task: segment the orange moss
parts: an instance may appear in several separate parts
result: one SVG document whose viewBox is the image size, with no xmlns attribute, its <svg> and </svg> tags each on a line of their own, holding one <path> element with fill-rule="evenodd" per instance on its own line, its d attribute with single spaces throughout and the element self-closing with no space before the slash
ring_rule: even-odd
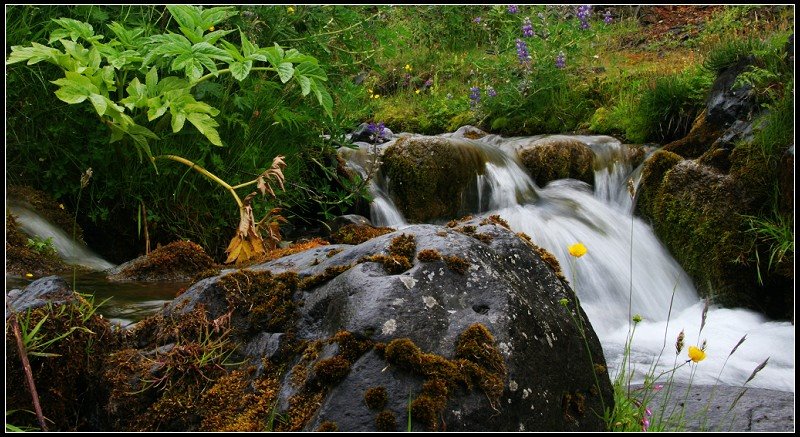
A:
<svg viewBox="0 0 800 437">
<path fill-rule="evenodd" d="M 338 425 L 334 422 L 329 421 L 325 421 L 321 423 L 317 429 L 318 432 L 337 432 L 338 430 Z"/>
<path fill-rule="evenodd" d="M 416 250 L 416 245 L 415 236 L 403 234 L 394 238 L 393 238 L 389 248 L 389 253 L 394 256 L 405 257 L 409 259 L 413 258 Z"/>
<path fill-rule="evenodd" d="M 321 360 L 314 365 L 314 373 L 318 381 L 323 384 L 329 385 L 344 379 L 350 371 L 350 362 L 340 355 L 336 355 L 330 358 Z"/>
<path fill-rule="evenodd" d="M 402 256 L 378 254 L 362 257 L 359 261 L 359 263 L 364 262 L 374 262 L 382 264 L 385 269 L 388 273 L 393 275 L 400 274 L 412 268 L 412 265 L 409 258 Z"/>
<path fill-rule="evenodd" d="M 368 408 L 376 410 L 381 409 L 385 406 L 388 400 L 388 395 L 386 390 L 382 385 L 377 387 L 372 387 L 366 390 L 364 395 L 364 399 L 366 404 Z"/>
<path fill-rule="evenodd" d="M 327 267 L 323 273 L 316 275 L 304 278 L 298 283 L 298 288 L 308 290 L 327 282 L 353 267 L 353 265 L 341 265 L 339 266 Z"/>
<path fill-rule="evenodd" d="M 374 238 L 394 231 L 393 229 L 386 227 L 375 227 L 364 225 L 349 224 L 342 227 L 331 235 L 331 241 L 338 244 L 342 244 L 357 245 Z"/>
<path fill-rule="evenodd" d="M 462 275 L 465 275 L 471 265 L 469 261 L 465 259 L 458 256 L 453 255 L 443 256 L 443 258 L 447 266 L 450 270 Z"/>
<path fill-rule="evenodd" d="M 397 431 L 397 421 L 395 416 L 392 412 L 388 410 L 384 410 L 377 414 L 375 420 L 376 427 L 378 431 L 385 432 L 392 432 Z"/>
<path fill-rule="evenodd" d="M 158 248 L 145 257 L 137 260 L 112 277 L 119 279 L 128 280 L 159 278 L 163 277 L 167 278 L 190 277 L 214 267 L 215 263 L 205 252 L 202 247 L 195 243 L 187 241 L 175 241 L 165 246 Z"/>
<path fill-rule="evenodd" d="M 481 221 L 480 224 L 481 225 L 495 224 L 503 227 L 510 230 L 510 227 L 506 220 L 505 220 L 498 215 L 490 215 L 489 217 Z"/>
<path fill-rule="evenodd" d="M 266 262 L 281 258 L 290 255 L 303 252 L 310 249 L 331 244 L 329 242 L 321 238 L 314 238 L 307 241 L 295 243 L 288 247 L 272 249 L 265 254 L 263 258 L 259 258 L 259 262 Z"/>
<path fill-rule="evenodd" d="M 474 238 L 486 244 L 489 244 L 493 241 L 493 237 L 489 234 L 485 233 L 474 233 L 476 234 L 472 235 Z"/>
<path fill-rule="evenodd" d="M 417 255 L 417 259 L 424 262 L 430 262 L 437 261 L 442 259 L 441 254 L 437 250 L 433 249 L 427 249 L 420 251 Z"/>
</svg>

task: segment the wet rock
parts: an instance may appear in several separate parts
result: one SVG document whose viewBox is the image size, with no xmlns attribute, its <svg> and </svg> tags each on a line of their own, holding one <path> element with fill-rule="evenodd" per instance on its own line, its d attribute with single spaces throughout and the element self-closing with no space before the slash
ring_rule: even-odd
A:
<svg viewBox="0 0 800 437">
<path fill-rule="evenodd" d="M 116 281 L 170 281 L 187 280 L 213 267 L 215 263 L 198 244 L 186 241 L 176 241 L 153 251 L 149 254 L 135 259 L 120 265 L 109 271 L 108 279 Z"/>
<path fill-rule="evenodd" d="M 366 226 L 374 226 L 369 219 L 361 215 L 353 214 L 349 214 L 336 217 L 328 223 L 330 229 L 330 233 L 333 234 L 341 228 L 347 225 Z"/>
<path fill-rule="evenodd" d="M 678 428 L 677 414 L 683 410 L 683 417 L 680 421 L 682 431 L 734 432 L 791 432 L 795 430 L 794 393 L 756 388 L 746 388 L 720 385 L 716 386 L 690 386 L 675 383 L 666 399 L 666 390 L 656 391 L 649 406 L 656 416 L 664 409 L 666 418 L 674 411 L 675 420 L 667 422 L 668 429 Z"/>
<path fill-rule="evenodd" d="M 589 184 L 594 184 L 594 153 L 587 145 L 573 138 L 558 136 L 550 136 L 536 140 L 525 146 L 518 149 L 518 155 L 522 163 L 539 186 L 543 186 L 554 180 L 569 178 L 580 180 Z"/>
<path fill-rule="evenodd" d="M 229 271 L 196 284 L 163 310 L 162 317 L 182 317 L 200 308 L 207 311 L 209 321 L 231 312 L 231 325 L 250 339 L 244 351 L 254 359 L 283 360 L 279 367 L 287 370 L 277 382 L 279 414 L 288 418 L 284 430 L 315 430 L 327 422 L 335 423 L 340 431 L 376 431 L 376 416 L 383 413 L 381 425 L 406 423 L 410 392 L 413 406 L 412 423 L 414 430 L 439 429 L 473 431 L 547 430 L 552 431 L 603 430 L 602 401 L 609 408 L 613 399 L 600 345 L 583 311 L 575 312 L 575 296 L 570 288 L 527 242 L 509 230 L 483 217 L 469 221 L 452 223 L 452 227 L 416 225 L 371 239 L 357 246 L 340 245 L 341 250 L 329 258 L 325 253 L 330 247 L 317 248 L 240 271 Z M 270 280 L 289 285 L 296 271 L 296 288 L 289 287 L 294 316 L 288 322 L 268 328 L 270 320 L 252 318 L 261 302 L 245 300 L 240 306 L 230 307 L 231 293 L 249 296 Z M 383 411 L 372 411 L 364 401 L 365 390 L 378 386 L 385 387 L 389 399 Z M 282 334 L 291 333 L 298 345 L 295 354 L 275 358 L 276 342 L 292 343 Z M 595 362 L 590 363 L 576 318 L 580 316 Z M 601 386 L 598 392 L 592 372 L 597 372 Z M 262 309 L 273 316 L 277 311 Z"/>
<path fill-rule="evenodd" d="M 34 281 L 22 290 L 18 289 L 9 290 L 6 294 L 6 321 L 12 313 L 19 313 L 44 306 L 49 303 L 58 305 L 73 301 L 75 299 L 75 295 L 70 287 L 64 279 L 58 276 L 48 276 Z"/>
<path fill-rule="evenodd" d="M 785 214 L 791 214 L 794 210 L 794 163 L 795 149 L 793 144 L 782 156 L 779 165 L 778 174 L 780 198 L 779 205 L 779 210 Z"/>
<path fill-rule="evenodd" d="M 720 73 L 713 84 L 706 104 L 707 121 L 713 125 L 722 128 L 727 128 L 737 120 L 748 120 L 759 109 L 755 99 L 755 92 L 750 84 L 744 84 L 734 88 L 734 84 L 739 75 L 749 69 L 755 63 L 755 59 L 752 55 L 743 58 Z"/>
<path fill-rule="evenodd" d="M 483 174 L 486 158 L 479 148 L 468 142 L 438 137 L 403 137 L 387 148 L 384 154 L 381 172 L 388 180 L 388 191 L 403 215 L 409 222 L 424 222 L 454 218 L 466 210 L 463 204 L 471 189 L 475 190 L 477 176 Z"/>
</svg>

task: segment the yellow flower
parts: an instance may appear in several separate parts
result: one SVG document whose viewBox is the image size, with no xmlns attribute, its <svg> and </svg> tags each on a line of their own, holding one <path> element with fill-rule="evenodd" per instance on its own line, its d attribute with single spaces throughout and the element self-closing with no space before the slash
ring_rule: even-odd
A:
<svg viewBox="0 0 800 437">
<path fill-rule="evenodd" d="M 404 67 L 406 71 L 411 71 L 412 69 L 412 67 L 408 64 L 406 64 L 405 67 Z"/>
<path fill-rule="evenodd" d="M 688 355 L 690 359 L 696 363 L 697 363 L 705 359 L 706 355 L 704 351 L 694 346 L 689 346 L 688 351 Z"/>
<path fill-rule="evenodd" d="M 373 95 L 372 96 L 373 99 L 377 99 L 381 96 L 379 94 L 375 94 Z"/>
<path fill-rule="evenodd" d="M 65 208 L 66 207 L 62 204 L 59 204 L 60 209 L 64 210 Z"/>
<path fill-rule="evenodd" d="M 31 273 L 27 273 L 26 272 L 25 277 L 29 278 L 33 278 L 34 275 Z"/>
<path fill-rule="evenodd" d="M 577 258 L 581 257 L 587 253 L 587 250 L 585 246 L 581 243 L 576 243 L 568 247 L 569 254 Z"/>
<path fill-rule="evenodd" d="M 290 6 L 288 8 L 287 6 L 287 11 L 289 14 L 293 14 L 295 11 L 294 7 Z"/>
<path fill-rule="evenodd" d="M 416 94 L 419 94 L 420 92 L 419 88 L 418 90 L 417 88 L 415 91 Z"/>
<path fill-rule="evenodd" d="M 211 32 L 212 32 L 216 29 L 215 28 L 213 25 L 211 26 L 207 29 Z"/>
</svg>

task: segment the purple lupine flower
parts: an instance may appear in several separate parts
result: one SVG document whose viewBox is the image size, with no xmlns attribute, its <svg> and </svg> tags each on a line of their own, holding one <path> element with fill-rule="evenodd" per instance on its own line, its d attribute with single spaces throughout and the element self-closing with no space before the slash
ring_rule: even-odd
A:
<svg viewBox="0 0 800 437">
<path fill-rule="evenodd" d="M 524 37 L 531 37 L 535 34 L 534 33 L 531 21 L 529 17 L 525 17 L 524 23 L 522 27 L 522 32 Z"/>
<path fill-rule="evenodd" d="M 508 5 L 508 12 L 512 14 L 516 14 L 518 12 L 518 8 L 517 5 Z"/>
<path fill-rule="evenodd" d="M 589 18 L 591 14 L 591 5 L 582 5 L 578 7 L 576 14 L 580 22 L 581 29 L 587 29 L 590 27 L 589 22 Z"/>
<path fill-rule="evenodd" d="M 479 16 L 478 16 L 473 19 L 474 24 L 475 23 L 480 24 L 482 20 L 483 19 Z"/>
<path fill-rule="evenodd" d="M 604 16 L 604 23 L 608 25 L 612 23 L 613 19 L 610 10 L 606 10 Z"/>
<path fill-rule="evenodd" d="M 565 68 L 565 54 L 561 50 L 556 58 L 555 63 L 556 68 L 561 69 Z"/>
<path fill-rule="evenodd" d="M 492 86 L 488 86 L 486 92 L 489 97 L 493 98 L 497 96 L 497 92 L 496 91 Z"/>
<path fill-rule="evenodd" d="M 424 87 L 429 87 L 433 85 L 433 80 L 429 78 L 424 84 Z"/>
<path fill-rule="evenodd" d="M 470 96 L 469 94 L 471 108 L 473 108 L 480 102 L 481 94 L 480 88 L 476 86 L 474 86 L 470 88 Z"/>
<path fill-rule="evenodd" d="M 384 135 L 385 131 L 385 126 L 383 122 L 377 124 L 373 122 L 368 124 L 368 129 L 370 132 L 372 141 L 375 141 L 379 139 Z"/>
<path fill-rule="evenodd" d="M 530 56 L 528 51 L 527 44 L 523 40 L 518 38 L 516 41 L 516 45 L 517 53 L 520 63 L 524 63 L 530 60 Z"/>
</svg>

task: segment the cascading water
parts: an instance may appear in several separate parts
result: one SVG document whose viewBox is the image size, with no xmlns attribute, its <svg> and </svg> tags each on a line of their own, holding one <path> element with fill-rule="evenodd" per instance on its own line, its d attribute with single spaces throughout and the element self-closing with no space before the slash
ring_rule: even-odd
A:
<svg viewBox="0 0 800 437">
<path fill-rule="evenodd" d="M 9 211 L 18 218 L 19 227 L 27 234 L 44 239 L 51 238 L 53 246 L 59 255 L 66 263 L 80 266 L 99 271 L 106 270 L 114 267 L 114 265 L 96 255 L 86 247 L 75 242 L 72 237 L 60 228 L 33 211 L 22 203 L 9 201 L 8 206 Z"/>
<path fill-rule="evenodd" d="M 747 385 L 794 392 L 794 329 L 790 322 L 773 322 L 752 311 L 740 309 L 709 308 L 703 331 L 699 333 L 704 306 L 690 279 L 644 222 L 632 214 L 633 203 L 627 180 L 638 183 L 641 168 L 632 168 L 626 149 L 618 140 L 605 136 L 567 136 L 588 145 L 595 153 L 595 189 L 582 182 L 569 179 L 555 181 L 539 188 L 516 161 L 516 149 L 542 137 L 508 138 L 490 134 L 476 141 L 465 138 L 462 130 L 440 136 L 453 139 L 457 147 L 478 147 L 488 159 L 483 174 L 476 177 L 477 205 L 472 205 L 470 212 L 498 214 L 506 220 L 513 230 L 529 234 L 535 243 L 553 253 L 558 259 L 602 343 L 612 377 L 619 370 L 630 329 L 631 315 L 639 314 L 644 319 L 636 325 L 629 361 L 634 369 L 634 382 L 642 382 L 648 370 L 657 375 L 687 361 L 686 347 L 707 341 L 707 359 L 695 366 L 683 366 L 675 374 L 676 380 L 691 381 L 696 384 L 742 385 L 756 366 L 769 356 L 769 364 Z M 373 183 L 372 221 L 377 225 L 398 227 L 406 223 L 386 192 L 386 184 L 377 177 Z M 586 256 L 576 259 L 568 255 L 568 245 L 582 242 L 588 249 Z M 685 333 L 685 346 L 680 356 L 676 356 L 675 341 L 680 331 Z M 747 339 L 726 362 L 729 352 L 746 333 Z M 379 147 L 381 153 L 391 142 Z"/>
</svg>

